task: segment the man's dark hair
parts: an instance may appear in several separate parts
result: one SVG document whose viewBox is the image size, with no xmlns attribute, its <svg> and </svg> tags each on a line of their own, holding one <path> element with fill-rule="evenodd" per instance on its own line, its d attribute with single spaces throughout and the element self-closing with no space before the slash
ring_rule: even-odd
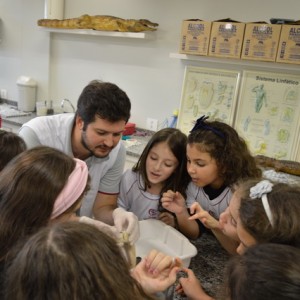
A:
<svg viewBox="0 0 300 300">
<path fill-rule="evenodd" d="M 76 115 L 81 117 L 84 122 L 85 129 L 87 125 L 95 120 L 96 115 L 103 119 L 107 120 L 111 122 L 116 122 L 122 120 L 128 122 L 130 115 L 131 105 L 130 100 L 125 92 L 116 85 L 112 83 L 93 80 L 84 88 L 78 100 L 77 106 L 77 110 Z"/>
</svg>

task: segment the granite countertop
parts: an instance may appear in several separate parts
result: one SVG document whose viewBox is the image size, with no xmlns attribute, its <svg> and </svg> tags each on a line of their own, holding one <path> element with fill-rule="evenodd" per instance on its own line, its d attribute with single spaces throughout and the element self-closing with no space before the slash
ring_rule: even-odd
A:
<svg viewBox="0 0 300 300">
<path fill-rule="evenodd" d="M 201 237 L 196 240 L 190 242 L 195 245 L 198 252 L 196 256 L 192 258 L 189 268 L 193 270 L 196 276 L 200 281 L 203 288 L 210 296 L 215 297 L 217 294 L 219 289 L 223 287 L 223 277 L 225 267 L 228 260 L 230 256 L 223 248 L 214 236 L 210 233 L 203 233 Z M 172 299 L 180 300 L 187 299 L 189 298 L 181 296 L 175 294 Z"/>
<path fill-rule="evenodd" d="M 18 112 L 16 103 L 13 101 L 8 102 L 3 102 L 3 100 L 0 100 L 0 114 L 2 118 L 2 120 L 10 124 L 18 126 L 22 126 L 22 125 L 30 120 L 35 117 L 36 117 L 36 113 L 34 112 L 23 113 L 26 114 L 24 115 L 18 115 L 22 113 L 22 112 L 19 111 Z M 15 111 L 15 115 L 13 116 L 6 116 L 5 113 L 6 112 L 8 111 L 12 113 L 14 109 Z M 2 115 L 1 113 L 2 111 Z"/>
</svg>

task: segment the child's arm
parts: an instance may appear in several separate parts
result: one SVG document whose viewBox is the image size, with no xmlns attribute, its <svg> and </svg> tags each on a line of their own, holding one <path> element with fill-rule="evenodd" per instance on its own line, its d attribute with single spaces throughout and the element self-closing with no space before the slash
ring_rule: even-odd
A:
<svg viewBox="0 0 300 300">
<path fill-rule="evenodd" d="M 200 282 L 196 277 L 194 273 L 191 269 L 188 269 L 184 268 L 183 270 L 187 275 L 187 277 L 181 277 L 179 280 L 180 285 L 176 288 L 176 291 L 180 293 L 184 293 L 190 300 L 214 300 L 213 298 L 206 294 L 202 287 Z"/>
<path fill-rule="evenodd" d="M 191 205 L 190 209 L 191 213 L 196 213 L 189 218 L 191 220 L 199 219 L 205 227 L 209 228 L 211 230 L 222 246 L 228 253 L 232 254 L 236 254 L 236 250 L 238 246 L 238 242 L 225 235 L 222 231 L 220 227 L 219 221 L 217 220 L 213 217 L 206 211 L 202 208 L 198 202 L 196 202 Z"/>
<path fill-rule="evenodd" d="M 190 220 L 189 219 L 190 216 L 186 207 L 185 200 L 182 195 L 178 192 L 174 192 L 170 190 L 166 192 L 162 196 L 161 200 L 163 207 L 172 212 L 176 214 L 177 221 L 179 230 L 186 236 L 191 239 L 195 239 L 199 236 L 200 232 L 199 231 L 199 227 L 196 221 Z"/>
</svg>

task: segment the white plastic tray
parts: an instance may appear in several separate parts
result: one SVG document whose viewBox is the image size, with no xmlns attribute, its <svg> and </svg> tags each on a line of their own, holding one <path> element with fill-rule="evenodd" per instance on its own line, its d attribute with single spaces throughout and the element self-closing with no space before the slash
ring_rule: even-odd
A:
<svg viewBox="0 0 300 300">
<path fill-rule="evenodd" d="M 197 249 L 185 236 L 175 229 L 158 220 L 154 219 L 145 220 L 139 221 L 140 229 L 140 237 L 136 244 L 136 250 L 137 256 L 142 258 L 148 254 L 152 249 L 155 249 L 171 256 L 177 257 L 181 258 L 185 267 L 189 266 L 191 258 L 197 254 Z"/>
</svg>

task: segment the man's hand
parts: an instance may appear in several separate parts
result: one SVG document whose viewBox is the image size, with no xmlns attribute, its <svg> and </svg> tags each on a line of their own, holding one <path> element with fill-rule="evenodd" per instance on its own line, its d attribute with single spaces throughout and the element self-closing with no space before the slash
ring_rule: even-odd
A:
<svg viewBox="0 0 300 300">
<path fill-rule="evenodd" d="M 139 236 L 139 225 L 137 216 L 131 212 L 128 212 L 121 208 L 115 208 L 112 214 L 114 222 L 114 224 L 116 228 L 119 232 L 127 232 L 128 236 L 129 243 L 132 245 L 138 240 Z"/>
<path fill-rule="evenodd" d="M 121 232 L 119 232 L 115 226 L 111 226 L 102 222 L 98 220 L 93 219 L 85 216 L 83 216 L 79 218 L 79 222 L 80 222 L 92 225 L 96 227 L 98 229 L 116 240 L 116 242 L 120 243 L 121 240 L 122 242 L 122 236 Z"/>
</svg>

